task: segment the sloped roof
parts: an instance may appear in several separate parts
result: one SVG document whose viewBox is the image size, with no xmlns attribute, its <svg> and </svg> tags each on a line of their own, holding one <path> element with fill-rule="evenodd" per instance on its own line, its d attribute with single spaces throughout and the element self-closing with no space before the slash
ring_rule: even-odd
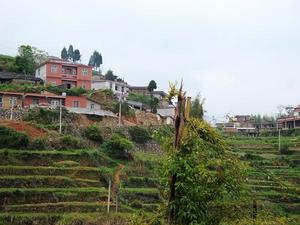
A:
<svg viewBox="0 0 300 225">
<path fill-rule="evenodd" d="M 34 81 L 43 81 L 39 78 L 36 78 L 34 75 L 20 74 L 12 72 L 2 71 L 0 71 L 0 79 L 10 80 L 15 79 L 25 80 Z"/>
</svg>

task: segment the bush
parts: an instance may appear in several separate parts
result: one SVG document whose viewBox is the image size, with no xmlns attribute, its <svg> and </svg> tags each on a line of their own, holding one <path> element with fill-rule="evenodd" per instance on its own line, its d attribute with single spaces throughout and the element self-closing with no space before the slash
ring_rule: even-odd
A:
<svg viewBox="0 0 300 225">
<path fill-rule="evenodd" d="M 121 105 L 121 108 L 122 116 L 124 116 L 128 118 L 134 117 L 135 115 L 135 111 L 131 108 L 129 106 L 127 102 L 123 102 Z M 119 113 L 119 103 L 116 103 L 114 106 L 113 112 L 115 113 Z"/>
<path fill-rule="evenodd" d="M 103 147 L 102 145 L 103 150 L 113 157 L 120 159 L 132 159 L 132 154 L 131 156 L 130 151 L 133 147 L 133 143 L 127 139 L 117 134 L 114 134 L 108 141 L 104 142 Z"/>
<path fill-rule="evenodd" d="M 83 147 L 84 147 L 82 143 L 79 138 L 74 137 L 69 135 L 64 135 L 60 137 L 60 149 L 63 150 L 79 149 Z"/>
<path fill-rule="evenodd" d="M 103 143 L 103 137 L 102 137 L 100 128 L 94 125 L 91 126 L 87 127 L 86 127 L 83 132 L 83 135 L 90 140 L 100 143 Z"/>
<path fill-rule="evenodd" d="M 40 138 L 35 138 L 30 144 L 29 148 L 35 150 L 44 150 L 49 148 L 49 144 L 47 140 L 48 139 Z"/>
<path fill-rule="evenodd" d="M 130 135 L 132 140 L 137 143 L 141 144 L 145 144 L 146 143 L 150 140 L 151 140 L 151 137 L 148 131 L 145 129 L 141 127 L 135 126 L 133 126 L 128 128 L 128 131 Z"/>
<path fill-rule="evenodd" d="M 0 126 L 0 148 L 23 148 L 27 147 L 29 142 L 29 138 L 28 135 L 14 130 L 10 128 L 4 126 Z"/>
<path fill-rule="evenodd" d="M 290 153 L 289 146 L 290 145 L 286 142 L 282 142 L 280 148 L 280 154 L 284 154 L 282 155 L 289 154 Z"/>
<path fill-rule="evenodd" d="M 50 110 L 42 108 L 38 108 L 40 109 L 33 109 L 29 110 L 29 111 L 26 118 L 24 119 L 27 121 L 32 121 L 40 124 L 53 125 L 53 124 L 58 122 L 59 116 L 59 110 Z"/>
</svg>

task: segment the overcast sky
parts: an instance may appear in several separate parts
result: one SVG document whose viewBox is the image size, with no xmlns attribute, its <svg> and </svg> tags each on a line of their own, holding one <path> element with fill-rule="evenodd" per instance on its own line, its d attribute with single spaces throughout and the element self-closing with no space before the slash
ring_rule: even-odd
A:
<svg viewBox="0 0 300 225">
<path fill-rule="evenodd" d="M 82 52 L 82 62 L 86 63 L 95 48 L 103 55 L 103 70 L 111 69 L 131 85 L 147 85 L 150 79 L 156 80 L 159 89 L 167 91 L 169 81 L 184 80 L 184 87 L 192 97 L 199 92 L 206 98 L 205 106 L 208 115 L 221 119 L 226 114 L 269 114 L 276 113 L 278 104 L 295 105 L 300 104 L 300 0 L 294 0 L 169 0 L 73 0 L 68 1 L 12 0 L 6 1 L 0 0 L 0 54 L 16 55 L 18 45 L 27 44 L 32 45 L 46 51 L 51 55 L 59 56 L 62 48 L 71 44 Z"/>
</svg>

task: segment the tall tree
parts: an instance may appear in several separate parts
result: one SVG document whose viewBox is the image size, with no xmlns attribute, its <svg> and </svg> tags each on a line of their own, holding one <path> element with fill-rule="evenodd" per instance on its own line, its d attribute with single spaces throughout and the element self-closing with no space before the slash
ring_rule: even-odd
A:
<svg viewBox="0 0 300 225">
<path fill-rule="evenodd" d="M 190 114 L 191 116 L 199 119 L 203 119 L 204 113 L 204 109 L 203 107 L 205 100 L 203 97 L 202 99 L 200 94 L 198 94 L 192 102 L 191 105 Z"/>
<path fill-rule="evenodd" d="M 80 51 L 77 49 L 75 51 L 74 49 L 73 60 L 75 62 L 80 61 L 81 57 Z"/>
<path fill-rule="evenodd" d="M 61 58 L 67 60 L 68 58 L 68 53 L 66 49 L 66 47 L 64 47 L 61 52 Z"/>
<path fill-rule="evenodd" d="M 18 55 L 15 60 L 20 72 L 27 74 L 33 74 L 36 66 L 46 59 L 47 55 L 47 53 L 32 46 L 28 45 L 23 45 L 18 48 Z"/>
<path fill-rule="evenodd" d="M 95 67 L 95 62 L 94 53 L 92 56 L 91 54 L 88 65 L 92 67 Z"/>
<path fill-rule="evenodd" d="M 155 81 L 153 80 L 151 80 L 148 85 L 148 88 L 147 88 L 150 93 L 154 91 L 157 87 L 157 85 Z"/>
<path fill-rule="evenodd" d="M 117 76 L 113 74 L 113 71 L 112 70 L 108 70 L 106 74 L 105 75 L 105 79 L 109 80 L 114 81 L 117 79 Z"/>
<path fill-rule="evenodd" d="M 73 47 L 71 44 L 68 49 L 68 59 L 74 61 L 73 59 L 74 55 L 74 52 Z"/>
</svg>

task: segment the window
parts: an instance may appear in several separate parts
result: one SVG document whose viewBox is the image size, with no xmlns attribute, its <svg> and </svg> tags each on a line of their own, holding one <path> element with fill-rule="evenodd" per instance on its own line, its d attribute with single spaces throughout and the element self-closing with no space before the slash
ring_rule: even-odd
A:
<svg viewBox="0 0 300 225">
<path fill-rule="evenodd" d="M 57 65 L 51 65 L 51 73 L 57 73 Z"/>
<path fill-rule="evenodd" d="M 82 71 L 82 75 L 88 75 L 88 69 L 87 68 L 83 68 Z"/>
<path fill-rule="evenodd" d="M 11 97 L 9 101 L 11 106 L 15 106 L 17 102 L 17 97 Z"/>
<path fill-rule="evenodd" d="M 33 100 L 32 98 L 32 104 L 35 105 L 39 105 L 39 99 L 38 98 L 34 98 Z"/>
<path fill-rule="evenodd" d="M 94 109 L 94 105 L 93 102 L 90 106 L 90 109 Z"/>
<path fill-rule="evenodd" d="M 110 85 L 110 89 L 112 89 L 112 82 L 110 82 L 109 85 Z"/>
<path fill-rule="evenodd" d="M 81 86 L 82 88 L 86 89 L 86 83 L 84 81 Z"/>
<path fill-rule="evenodd" d="M 3 99 L 1 94 L 0 96 L 0 108 L 4 107 L 3 106 Z"/>
<path fill-rule="evenodd" d="M 124 91 L 124 87 L 121 87 L 122 94 Z"/>
<path fill-rule="evenodd" d="M 38 76 L 40 76 L 40 67 L 38 70 Z"/>
<path fill-rule="evenodd" d="M 72 69 L 72 75 L 76 75 L 77 74 L 76 69 Z"/>
<path fill-rule="evenodd" d="M 118 90 L 118 86 L 116 84 L 115 86 L 115 90 L 117 91 Z"/>
<path fill-rule="evenodd" d="M 79 108 L 79 101 L 73 101 L 73 107 L 75 108 Z"/>
<path fill-rule="evenodd" d="M 60 103 L 60 101 L 58 100 L 51 100 L 50 105 L 51 103 L 51 106 L 55 107 L 59 107 Z"/>
</svg>

